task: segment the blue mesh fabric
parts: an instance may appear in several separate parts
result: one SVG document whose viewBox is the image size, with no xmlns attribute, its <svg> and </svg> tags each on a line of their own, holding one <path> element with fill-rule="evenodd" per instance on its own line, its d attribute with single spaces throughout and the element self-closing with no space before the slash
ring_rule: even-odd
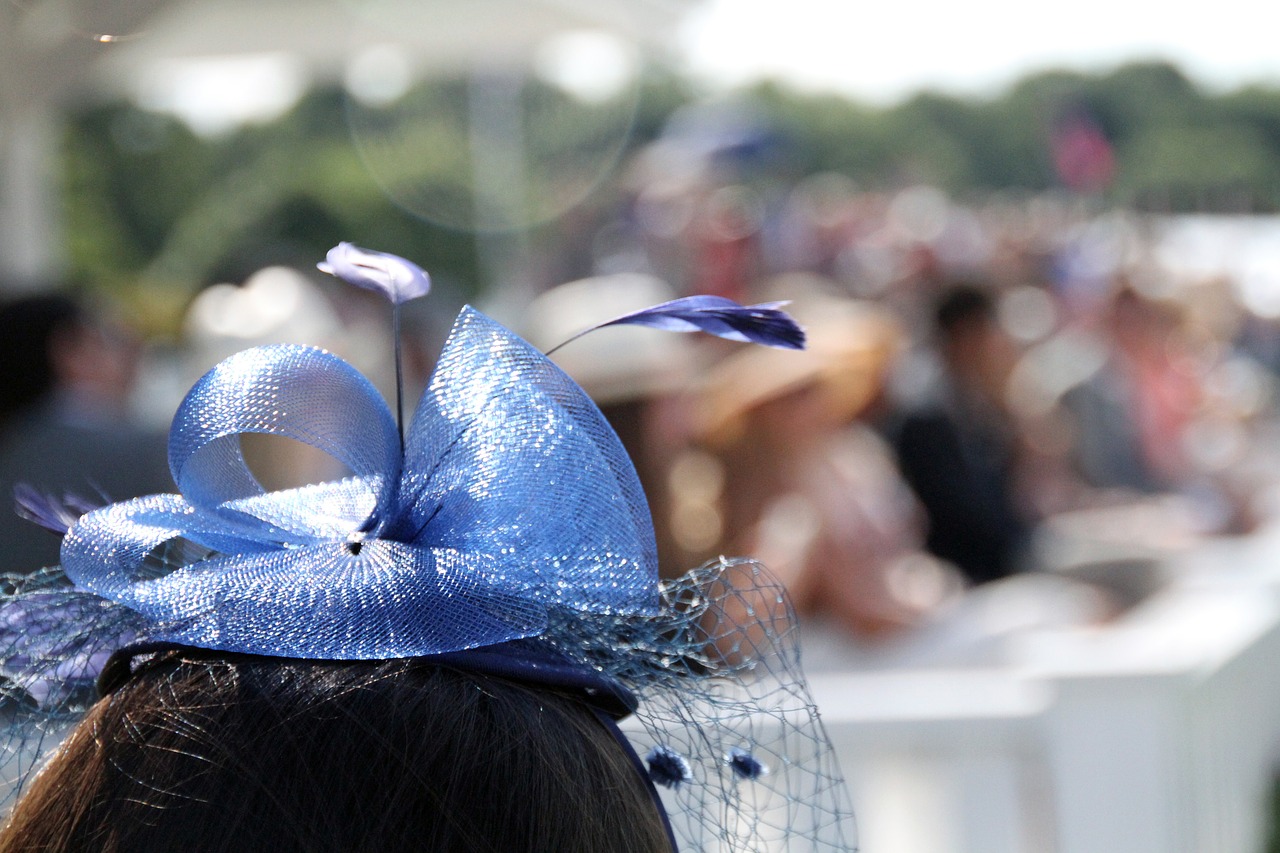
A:
<svg viewBox="0 0 1280 853">
<path fill-rule="evenodd" d="M 81 720 L 96 698 L 95 680 L 112 651 L 135 640 L 146 626 L 143 618 L 133 611 L 73 587 L 56 566 L 26 575 L 0 575 L 0 712 L 0 812 L 7 813 L 30 776 L 54 750 L 68 731 Z"/>
<path fill-rule="evenodd" d="M 63 568 L 76 585 L 146 615 L 154 639 L 222 650 L 283 656 L 355 659 L 420 656 L 497 643 L 540 633 L 549 606 L 613 613 L 648 612 L 656 605 L 656 551 L 646 503 L 630 460 L 600 412 L 574 382 L 525 341 L 469 308 L 461 314 L 414 418 L 403 460 L 393 418 L 372 385 L 342 360 L 324 351 L 292 345 L 251 349 L 223 361 L 196 384 L 178 410 L 170 436 L 170 464 L 183 495 L 157 495 L 116 504 L 83 517 L 63 539 Z M 268 493 L 256 482 L 239 450 L 239 433 L 280 435 L 318 447 L 346 464 L 354 474 L 344 481 Z M 207 547 L 215 556 L 155 578 L 148 559 L 157 547 L 180 537 Z"/>
<path fill-rule="evenodd" d="M 307 347 L 280 345 L 260 347 L 240 352 L 218 364 L 196 383 L 179 407 L 170 432 L 169 459 L 174 481 L 191 504 L 212 513 L 235 513 L 226 503 L 264 493 L 240 453 L 239 434 L 258 433 L 282 436 L 314 446 L 341 461 L 359 478 L 381 483 L 379 510 L 388 511 L 393 483 L 399 474 L 400 456 L 397 428 L 387 406 L 371 383 L 347 363 L 325 351 Z"/>
<path fill-rule="evenodd" d="M 477 312 L 463 310 L 413 420 L 408 437 L 401 497 L 403 508 L 387 534 L 394 539 L 435 544 L 491 554 L 510 577 L 518 578 L 539 601 L 590 610 L 627 612 L 656 606 L 656 546 L 647 503 L 630 459 L 603 415 L 577 384 L 530 345 Z"/>
<path fill-rule="evenodd" d="M 826 853 L 856 850 L 856 833 L 847 789 L 803 676 L 796 618 L 783 586 L 755 561 L 721 559 L 662 585 L 662 606 L 656 616 L 602 618 L 560 613 L 544 635 L 562 652 L 618 682 L 638 698 L 638 708 L 621 726 L 641 758 L 657 750 L 687 762 L 690 778 L 659 790 L 681 851 L 808 851 Z M 758 765 L 755 775 L 743 775 L 743 765 Z"/>
</svg>

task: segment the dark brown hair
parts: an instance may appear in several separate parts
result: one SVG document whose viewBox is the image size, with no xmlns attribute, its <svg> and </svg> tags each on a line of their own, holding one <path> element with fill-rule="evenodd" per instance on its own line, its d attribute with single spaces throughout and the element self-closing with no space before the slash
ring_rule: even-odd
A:
<svg viewBox="0 0 1280 853">
<path fill-rule="evenodd" d="M 410 660 L 370 662 L 318 662 L 182 651 L 145 663 L 128 682 L 97 704 L 24 797 L 0 836 L 0 851 L 310 851 L 431 851 L 435 853 L 531 853 L 536 851 L 634 853 L 670 851 L 658 810 L 630 758 L 587 706 L 569 696 Z"/>
</svg>

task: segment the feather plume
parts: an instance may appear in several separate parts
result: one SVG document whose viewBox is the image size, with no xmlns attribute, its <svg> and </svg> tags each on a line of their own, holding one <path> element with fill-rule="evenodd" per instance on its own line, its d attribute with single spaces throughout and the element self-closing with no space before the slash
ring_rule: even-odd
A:
<svg viewBox="0 0 1280 853">
<path fill-rule="evenodd" d="M 97 508 L 93 503 L 71 493 L 64 494 L 61 499 L 39 490 L 27 483 L 18 483 L 14 488 L 15 510 L 19 516 L 59 535 L 65 534 L 72 524 L 82 515 Z"/>
<path fill-rule="evenodd" d="M 548 354 L 594 330 L 614 325 L 638 325 L 673 332 L 703 332 L 727 339 L 788 349 L 803 349 L 805 345 L 805 331 L 782 308 L 786 302 L 774 302 L 745 306 L 724 297 L 701 295 L 677 299 L 624 315 L 585 329 L 551 350 Z"/>
<path fill-rule="evenodd" d="M 381 293 L 396 306 L 426 294 L 430 289 L 430 277 L 423 269 L 410 261 L 392 254 L 363 249 L 344 241 L 329 251 L 324 262 L 317 264 L 319 270 L 360 288 Z"/>
</svg>

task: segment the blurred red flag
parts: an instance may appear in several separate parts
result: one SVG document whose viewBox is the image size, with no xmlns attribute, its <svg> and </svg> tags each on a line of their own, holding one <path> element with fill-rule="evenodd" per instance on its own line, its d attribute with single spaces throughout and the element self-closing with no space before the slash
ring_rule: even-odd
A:
<svg viewBox="0 0 1280 853">
<path fill-rule="evenodd" d="M 1098 123 L 1084 110 L 1073 110 L 1055 125 L 1050 142 L 1054 165 L 1059 179 L 1064 185 L 1074 190 L 1084 192 L 1096 192 L 1105 189 L 1114 177 L 1115 161 L 1113 149 Z"/>
</svg>

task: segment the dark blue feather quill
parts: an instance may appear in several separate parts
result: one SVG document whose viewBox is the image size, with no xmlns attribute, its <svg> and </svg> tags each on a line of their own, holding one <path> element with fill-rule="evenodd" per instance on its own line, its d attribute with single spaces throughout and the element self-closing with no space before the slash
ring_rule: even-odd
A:
<svg viewBox="0 0 1280 853">
<path fill-rule="evenodd" d="M 585 329 L 547 352 L 548 355 L 574 340 L 594 330 L 615 325 L 638 325 L 667 331 L 684 332 L 700 331 L 727 339 L 789 349 L 803 349 L 805 345 L 805 332 L 781 307 L 788 303 L 775 302 L 744 306 L 724 297 L 701 295 L 677 299 L 621 316 Z"/>
</svg>

